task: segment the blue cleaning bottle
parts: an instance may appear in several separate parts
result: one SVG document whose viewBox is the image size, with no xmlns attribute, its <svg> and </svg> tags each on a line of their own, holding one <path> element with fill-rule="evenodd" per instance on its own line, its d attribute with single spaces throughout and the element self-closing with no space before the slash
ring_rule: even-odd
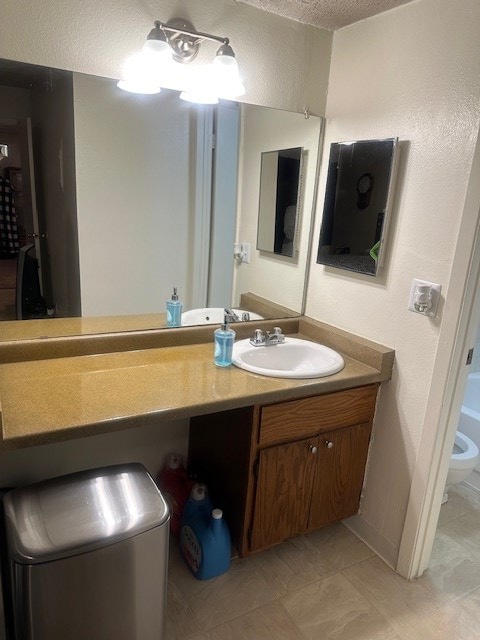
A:
<svg viewBox="0 0 480 640">
<path fill-rule="evenodd" d="M 224 316 L 224 322 L 219 329 L 214 330 L 214 361 L 217 366 L 226 367 L 232 364 L 232 359 L 233 345 L 236 334 L 234 330 L 229 327 L 226 316 Z"/>
<path fill-rule="evenodd" d="M 209 515 L 198 510 L 189 521 L 185 521 L 181 529 L 180 542 L 182 553 L 193 574 L 197 579 L 206 580 L 220 575 L 229 569 L 231 560 L 231 541 L 230 534 L 221 509 L 213 509 Z"/>
<path fill-rule="evenodd" d="M 181 326 L 182 302 L 179 300 L 176 287 L 173 288 L 173 293 L 170 300 L 167 300 L 166 304 L 167 316 L 167 327 L 176 327 Z"/>
<path fill-rule="evenodd" d="M 199 514 L 208 515 L 210 514 L 213 508 L 211 501 L 208 495 L 207 485 L 201 483 L 195 483 L 191 490 L 190 495 L 185 505 L 182 516 L 182 527 L 185 522 L 189 523 L 193 518 Z"/>
</svg>

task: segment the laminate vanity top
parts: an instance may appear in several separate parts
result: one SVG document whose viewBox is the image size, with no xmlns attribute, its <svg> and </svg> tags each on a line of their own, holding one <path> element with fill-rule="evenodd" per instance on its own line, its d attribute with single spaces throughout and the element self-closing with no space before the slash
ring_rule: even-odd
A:
<svg viewBox="0 0 480 640">
<path fill-rule="evenodd" d="M 220 368 L 213 364 L 213 342 L 70 357 L 18 362 L 0 365 L 0 394 L 3 449 L 9 449 L 86 436 L 155 423 L 162 419 L 173 420 L 252 404 L 276 402 L 385 381 L 391 377 L 394 351 L 364 340 L 349 348 L 349 334 L 338 331 L 329 345 L 343 353 L 346 368 L 335 375 L 323 378 L 298 380 L 263 377 L 234 367 Z M 322 340 L 322 323 L 300 320 L 297 335 Z"/>
<path fill-rule="evenodd" d="M 162 313 L 152 314 L 93 317 L 84 318 L 80 317 L 26 320 L 21 322 L 15 321 L 3 321 L 1 327 L 3 341 L 13 341 L 46 338 L 56 335 L 68 337 L 105 333 L 122 332 L 136 330 L 148 330 L 166 327 L 166 314 Z"/>
</svg>

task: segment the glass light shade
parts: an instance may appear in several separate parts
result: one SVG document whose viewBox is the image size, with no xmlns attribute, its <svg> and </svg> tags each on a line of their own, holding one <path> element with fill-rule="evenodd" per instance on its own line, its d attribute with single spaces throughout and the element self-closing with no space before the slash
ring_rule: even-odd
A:
<svg viewBox="0 0 480 640">
<path fill-rule="evenodd" d="M 172 58 L 172 51 L 170 45 L 166 41 L 155 39 L 147 39 L 143 46 L 143 51 L 152 54 L 156 56 L 162 60 L 168 60 Z"/>
<path fill-rule="evenodd" d="M 132 93 L 148 95 L 157 94 L 161 92 L 161 88 L 157 86 L 153 85 L 142 84 L 138 82 L 125 80 L 121 80 L 117 83 L 117 87 L 125 91 Z"/>
<path fill-rule="evenodd" d="M 217 104 L 219 100 L 217 97 L 207 93 L 198 93 L 191 91 L 182 91 L 179 97 L 183 100 L 191 103 L 202 104 Z"/>
<path fill-rule="evenodd" d="M 217 96 L 229 99 L 240 97 L 245 93 L 245 88 L 239 74 L 238 64 L 234 56 L 227 55 L 217 55 L 212 62 L 212 75 L 217 88 Z"/>
<path fill-rule="evenodd" d="M 160 92 L 160 84 L 157 77 L 157 60 L 156 56 L 144 51 L 134 54 L 128 58 L 125 64 L 123 72 L 123 78 L 116 84 L 120 89 L 134 93 L 145 94 L 155 94 Z"/>
<path fill-rule="evenodd" d="M 206 66 L 197 66 L 194 71 L 187 80 L 180 97 L 183 100 L 194 103 L 203 104 L 218 104 L 218 88 L 211 72 L 211 65 Z"/>
<path fill-rule="evenodd" d="M 179 91 L 187 90 L 192 86 L 193 80 L 196 74 L 196 67 L 192 67 L 191 65 L 183 65 L 171 59 L 169 61 L 165 61 L 157 67 L 157 78 L 158 82 L 161 87 L 167 88 Z"/>
</svg>

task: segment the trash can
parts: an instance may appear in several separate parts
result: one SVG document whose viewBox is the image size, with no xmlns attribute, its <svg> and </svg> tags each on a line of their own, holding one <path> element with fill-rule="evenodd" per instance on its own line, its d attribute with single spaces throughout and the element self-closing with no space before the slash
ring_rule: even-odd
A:
<svg viewBox="0 0 480 640">
<path fill-rule="evenodd" d="M 167 505 L 146 469 L 141 464 L 128 464 L 81 472 L 56 478 L 11 491 L 5 496 L 4 501 L 13 601 L 16 640 L 160 640 L 164 638 L 165 603 L 168 560 L 169 517 Z"/>
</svg>

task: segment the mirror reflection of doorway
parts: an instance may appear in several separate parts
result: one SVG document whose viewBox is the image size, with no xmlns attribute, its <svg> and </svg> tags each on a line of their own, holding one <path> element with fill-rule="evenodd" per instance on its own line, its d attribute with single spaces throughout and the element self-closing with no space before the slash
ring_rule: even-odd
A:
<svg viewBox="0 0 480 640">
<path fill-rule="evenodd" d="M 40 239 L 33 174 L 33 159 L 31 125 L 29 118 L 10 123 L 0 122 L 0 142 L 7 150 L 0 162 L 0 320 L 14 320 L 29 317 L 44 317 L 46 310 L 42 295 L 42 287 L 39 237 Z M 36 310 L 33 315 L 19 317 L 17 299 L 18 295 L 24 295 L 18 276 L 19 263 L 18 258 L 20 250 L 29 246 L 29 263 L 36 268 L 31 270 L 30 279 L 35 282 L 35 289 L 39 292 L 35 306 Z"/>
<path fill-rule="evenodd" d="M 16 197 L 15 184 L 12 184 L 12 177 L 18 175 L 13 172 L 13 167 L 9 166 L 12 162 L 18 163 L 19 159 L 18 133 L 16 126 L 1 126 L 0 131 L 0 137 L 3 151 L 0 161 L 0 320 L 16 320 L 15 302 L 17 259 L 18 252 L 25 234 L 18 221 L 16 206 Z"/>
<path fill-rule="evenodd" d="M 53 317 L 80 316 L 80 281 L 79 277 L 76 205 L 72 73 L 25 64 L 0 59 L 0 144 L 7 143 L 10 151 L 8 157 L 0 161 L 0 175 L 9 180 L 13 189 L 19 236 L 20 249 L 30 243 L 35 247 L 28 252 L 28 257 L 38 261 L 38 276 L 41 293 Z M 8 302 L 0 306 L 0 319 L 19 319 L 14 310 L 12 273 L 12 264 L 0 259 L 0 299 L 8 298 Z"/>
</svg>

